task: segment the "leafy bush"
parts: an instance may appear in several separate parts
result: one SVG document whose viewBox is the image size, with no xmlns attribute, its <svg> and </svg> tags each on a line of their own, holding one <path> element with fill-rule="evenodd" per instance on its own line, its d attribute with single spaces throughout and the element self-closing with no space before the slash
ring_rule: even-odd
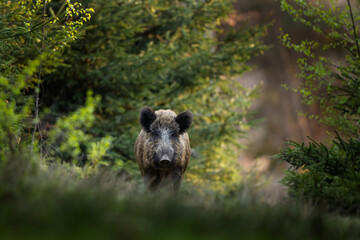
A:
<svg viewBox="0 0 360 240">
<path fill-rule="evenodd" d="M 357 10 L 355 14 L 349 1 L 346 9 L 340 10 L 333 2 L 331 7 L 298 0 L 290 1 L 282 0 L 281 4 L 282 8 L 293 16 L 294 20 L 299 21 L 310 27 L 323 38 L 323 42 L 312 40 L 304 40 L 297 44 L 292 42 L 288 34 L 282 36 L 284 45 L 304 55 L 298 61 L 301 71 L 299 76 L 304 79 L 304 84 L 292 90 L 301 93 L 305 104 L 320 104 L 323 111 L 321 116 L 311 116 L 332 127 L 336 127 L 343 137 L 336 133 L 335 139 L 329 147 L 311 140 L 308 146 L 290 141 L 275 158 L 288 162 L 292 167 L 281 182 L 288 187 L 289 195 L 297 199 L 311 202 L 322 207 L 346 213 L 359 214 L 360 198 L 359 192 L 360 182 L 360 174 L 359 169 L 360 165 L 360 137 L 359 133 L 360 121 L 360 55 L 359 40 L 357 34 L 359 30 Z M 343 60 L 336 64 L 327 54 L 335 49 L 344 55 Z"/>
<path fill-rule="evenodd" d="M 83 159 L 82 165 L 88 158 L 92 168 L 96 168 L 99 163 L 104 163 L 101 159 L 110 146 L 111 140 L 108 136 L 96 142 L 93 137 L 85 132 L 93 125 L 95 107 L 100 101 L 99 96 L 93 97 L 91 93 L 87 95 L 86 104 L 67 116 L 61 115 L 54 126 L 50 126 L 50 131 L 45 131 L 46 121 L 40 122 L 40 109 L 43 87 L 44 75 L 54 72 L 56 67 L 62 64 L 61 56 L 68 43 L 77 39 L 78 32 L 83 24 L 91 18 L 92 8 L 83 8 L 79 2 L 61 1 L 0 1 L 0 23 L 1 27 L 0 52 L 0 162 L 7 162 L 14 155 L 22 153 L 30 154 L 29 161 L 40 156 L 41 160 L 57 161 L 62 162 L 68 160 L 76 163 Z M 44 116 L 48 113 L 48 109 L 43 109 Z M 85 157 L 81 155 L 81 151 L 85 153 Z"/>
</svg>

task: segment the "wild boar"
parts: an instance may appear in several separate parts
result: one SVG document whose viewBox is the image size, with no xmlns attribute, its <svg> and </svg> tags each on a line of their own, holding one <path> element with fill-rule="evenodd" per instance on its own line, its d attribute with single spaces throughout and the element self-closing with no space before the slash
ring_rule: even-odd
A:
<svg viewBox="0 0 360 240">
<path fill-rule="evenodd" d="M 192 113 L 188 110 L 177 115 L 171 110 L 159 110 L 154 112 L 150 107 L 143 107 L 140 112 L 139 120 L 142 128 L 136 140 L 134 149 L 135 153 L 135 157 L 147 188 L 151 191 L 155 191 L 165 185 L 170 186 L 173 192 L 177 192 L 180 186 L 184 174 L 188 166 L 191 154 L 190 142 L 187 131 L 190 127 L 192 122 Z"/>
</svg>

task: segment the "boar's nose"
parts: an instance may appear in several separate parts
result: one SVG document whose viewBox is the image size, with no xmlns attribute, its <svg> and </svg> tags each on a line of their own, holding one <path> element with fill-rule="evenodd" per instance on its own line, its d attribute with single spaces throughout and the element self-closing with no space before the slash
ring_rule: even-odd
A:
<svg viewBox="0 0 360 240">
<path fill-rule="evenodd" d="M 160 162 L 159 162 L 161 167 L 169 167 L 171 166 L 171 162 L 170 158 L 166 155 L 165 155 L 161 157 Z"/>
</svg>

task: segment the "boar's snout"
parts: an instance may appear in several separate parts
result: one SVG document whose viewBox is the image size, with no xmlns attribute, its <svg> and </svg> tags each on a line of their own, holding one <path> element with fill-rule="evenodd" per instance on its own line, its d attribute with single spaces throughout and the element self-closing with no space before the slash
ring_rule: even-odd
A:
<svg viewBox="0 0 360 240">
<path fill-rule="evenodd" d="M 156 156 L 156 160 L 161 168 L 169 168 L 172 166 L 173 162 L 174 155 L 174 151 L 171 147 L 167 146 L 168 147 L 163 147 L 158 150 Z"/>
<path fill-rule="evenodd" d="M 172 164 L 170 159 L 168 155 L 165 155 L 160 159 L 159 163 L 161 167 L 170 167 Z"/>
</svg>

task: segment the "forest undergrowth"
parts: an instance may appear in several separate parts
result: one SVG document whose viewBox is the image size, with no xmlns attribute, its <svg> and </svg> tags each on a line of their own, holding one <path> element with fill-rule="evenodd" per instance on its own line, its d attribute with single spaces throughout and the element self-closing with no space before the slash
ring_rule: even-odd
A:
<svg viewBox="0 0 360 240">
<path fill-rule="evenodd" d="M 83 170 L 65 164 L 43 165 L 35 160 L 31 161 L 23 155 L 13 156 L 12 161 L 3 166 L 0 175 L 1 192 L 0 235 L 1 239 L 99 239 L 112 239 L 116 238 L 135 239 L 167 239 L 171 237 L 177 239 L 212 239 L 233 238 L 256 239 L 357 239 L 360 235 L 360 221 L 356 218 L 323 212 L 310 205 L 297 205 L 285 199 L 271 205 L 254 192 L 247 191 L 241 186 L 235 191 L 217 194 L 209 189 L 198 189 L 185 182 L 179 194 L 175 196 L 160 192 L 156 194 L 150 194 L 145 191 L 143 184 L 126 179 L 113 171 L 105 170 L 83 177 Z"/>
</svg>

